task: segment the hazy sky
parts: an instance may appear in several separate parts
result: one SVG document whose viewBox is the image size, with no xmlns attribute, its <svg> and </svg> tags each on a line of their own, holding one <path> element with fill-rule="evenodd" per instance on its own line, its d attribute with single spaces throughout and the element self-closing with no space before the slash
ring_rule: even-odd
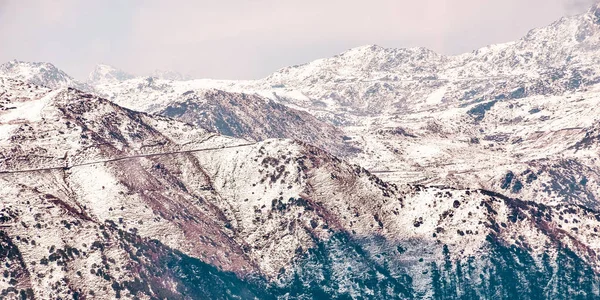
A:
<svg viewBox="0 0 600 300">
<path fill-rule="evenodd" d="M 544 26 L 563 16 L 585 12 L 595 0 L 197 0 L 193 1 L 173 0 L 0 0 L 0 63 L 13 59 L 50 62 L 79 79 L 85 79 L 96 63 L 106 63 L 136 74 L 148 73 L 155 69 L 174 70 L 200 78 L 247 79 L 263 77 L 282 67 L 307 62 L 318 58 L 331 56 L 353 47 L 368 44 L 376 44 L 386 47 L 406 47 L 423 46 L 445 54 L 456 54 L 473 50 L 486 45 L 518 39 L 531 28 Z"/>
</svg>

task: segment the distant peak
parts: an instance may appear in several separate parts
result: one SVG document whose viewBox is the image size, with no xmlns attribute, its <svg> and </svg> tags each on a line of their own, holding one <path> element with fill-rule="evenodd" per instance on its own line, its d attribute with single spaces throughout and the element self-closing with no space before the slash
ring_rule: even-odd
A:
<svg viewBox="0 0 600 300">
<path fill-rule="evenodd" d="M 161 79 L 179 81 L 189 80 L 193 78 L 192 77 L 188 75 L 179 73 L 179 72 L 167 70 L 158 70 L 158 69 L 153 72 L 152 72 L 151 76 L 154 77 Z"/>
<path fill-rule="evenodd" d="M 118 69 L 110 65 L 106 64 L 97 64 L 95 67 L 95 69 L 108 70 L 118 70 Z"/>
<path fill-rule="evenodd" d="M 134 76 L 128 73 L 109 65 L 105 64 L 98 64 L 90 74 L 89 73 L 88 80 L 90 82 L 96 83 L 111 82 L 117 82 L 126 80 L 134 78 Z"/>
</svg>

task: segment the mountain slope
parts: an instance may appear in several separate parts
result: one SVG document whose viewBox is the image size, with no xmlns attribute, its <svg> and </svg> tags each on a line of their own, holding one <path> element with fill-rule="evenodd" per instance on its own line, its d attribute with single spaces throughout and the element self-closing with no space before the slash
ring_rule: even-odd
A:
<svg viewBox="0 0 600 300">
<path fill-rule="evenodd" d="M 584 273 L 587 279 L 597 275 L 598 213 L 569 204 L 553 207 L 512 199 L 484 191 L 394 185 L 386 183 L 359 166 L 349 164 L 320 149 L 291 140 L 271 140 L 255 143 L 224 137 L 168 119 L 127 110 L 97 97 L 71 89 L 49 90 L 13 80 L 2 80 L 3 107 L 9 108 L 0 112 L 0 125 L 4 138 L 0 144 L 0 173 L 2 202 L 2 242 L 11 250 L 0 253 L 2 261 L 10 264 L 9 274 L 0 284 L 3 294 L 28 293 L 43 298 L 101 294 L 131 298 L 136 296 L 193 298 L 227 294 L 248 298 L 292 297 L 297 299 L 320 297 L 407 298 L 452 295 L 453 278 L 462 278 L 459 261 L 474 260 L 469 276 L 482 276 L 482 285 L 472 286 L 470 292 L 481 296 L 499 292 L 513 295 L 512 286 L 492 280 L 508 264 L 522 265 L 520 277 L 533 267 L 546 275 Z M 519 283 L 523 290 L 537 283 L 524 277 Z M 514 253 L 530 260 L 509 260 Z M 437 286 L 442 275 L 449 285 Z M 576 283 L 586 288 L 591 284 L 586 281 Z M 544 293 L 558 293 L 550 286 Z M 570 296 L 569 290 L 555 295 Z M 464 291 L 454 289 L 458 298 Z"/>
<path fill-rule="evenodd" d="M 167 116 L 230 136 L 259 141 L 271 138 L 289 138 L 311 143 L 339 155 L 345 156 L 357 150 L 345 143 L 343 132 L 332 125 L 319 120 L 312 115 L 301 110 L 297 110 L 256 94 L 229 92 L 209 88 L 210 85 L 199 85 L 194 81 L 172 81 L 149 77 L 147 78 L 137 78 L 113 84 L 99 84 L 95 88 L 112 101 L 128 108 Z"/>
<path fill-rule="evenodd" d="M 191 91 L 182 96 L 180 101 L 172 102 L 163 110 L 159 114 L 192 124 L 230 136 L 259 141 L 271 138 L 292 138 L 316 145 L 335 154 L 346 155 L 356 150 L 345 143 L 343 132 L 332 125 L 317 120 L 308 113 L 291 109 L 272 100 L 266 99 L 256 95 L 230 93 L 215 90 L 198 93 Z"/>
</svg>

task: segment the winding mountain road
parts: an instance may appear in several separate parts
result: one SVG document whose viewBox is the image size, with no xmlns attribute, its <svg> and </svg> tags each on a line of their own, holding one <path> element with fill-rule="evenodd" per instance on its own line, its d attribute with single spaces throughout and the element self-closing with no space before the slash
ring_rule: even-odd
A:
<svg viewBox="0 0 600 300">
<path fill-rule="evenodd" d="M 87 162 L 76 164 L 69 166 L 60 166 L 40 168 L 19 170 L 6 170 L 0 171 L 0 175 L 5 174 L 25 173 L 51 170 L 68 169 L 85 166 L 119 161 L 138 158 L 170 155 L 190 153 L 199 152 L 220 150 L 223 149 L 237 148 L 255 145 L 257 143 L 247 143 L 245 144 L 235 145 L 231 146 L 217 147 L 187 150 L 167 152 L 154 153 L 146 154 L 141 154 L 129 156 L 119 157 L 110 159 L 95 161 Z"/>
</svg>

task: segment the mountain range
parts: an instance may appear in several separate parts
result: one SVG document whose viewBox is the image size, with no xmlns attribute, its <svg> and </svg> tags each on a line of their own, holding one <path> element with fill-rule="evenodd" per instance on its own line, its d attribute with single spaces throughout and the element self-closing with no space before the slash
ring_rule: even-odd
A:
<svg viewBox="0 0 600 300">
<path fill-rule="evenodd" d="M 136 76 L 106 65 L 98 65 L 85 82 L 79 82 L 51 64 L 13 61 L 0 65 L 0 261 L 4 267 L 0 285 L 0 297 L 54 299 L 120 298 L 149 299 L 593 299 L 599 298 L 600 250 L 600 169 L 599 154 L 600 48 L 600 7 L 597 3 L 584 14 L 565 18 L 532 31 L 518 41 L 485 47 L 467 54 L 448 57 L 423 48 L 389 49 L 372 45 L 351 49 L 337 56 L 279 70 L 264 79 L 243 81 L 193 79 L 171 72 L 156 72 L 149 76 Z"/>
</svg>

